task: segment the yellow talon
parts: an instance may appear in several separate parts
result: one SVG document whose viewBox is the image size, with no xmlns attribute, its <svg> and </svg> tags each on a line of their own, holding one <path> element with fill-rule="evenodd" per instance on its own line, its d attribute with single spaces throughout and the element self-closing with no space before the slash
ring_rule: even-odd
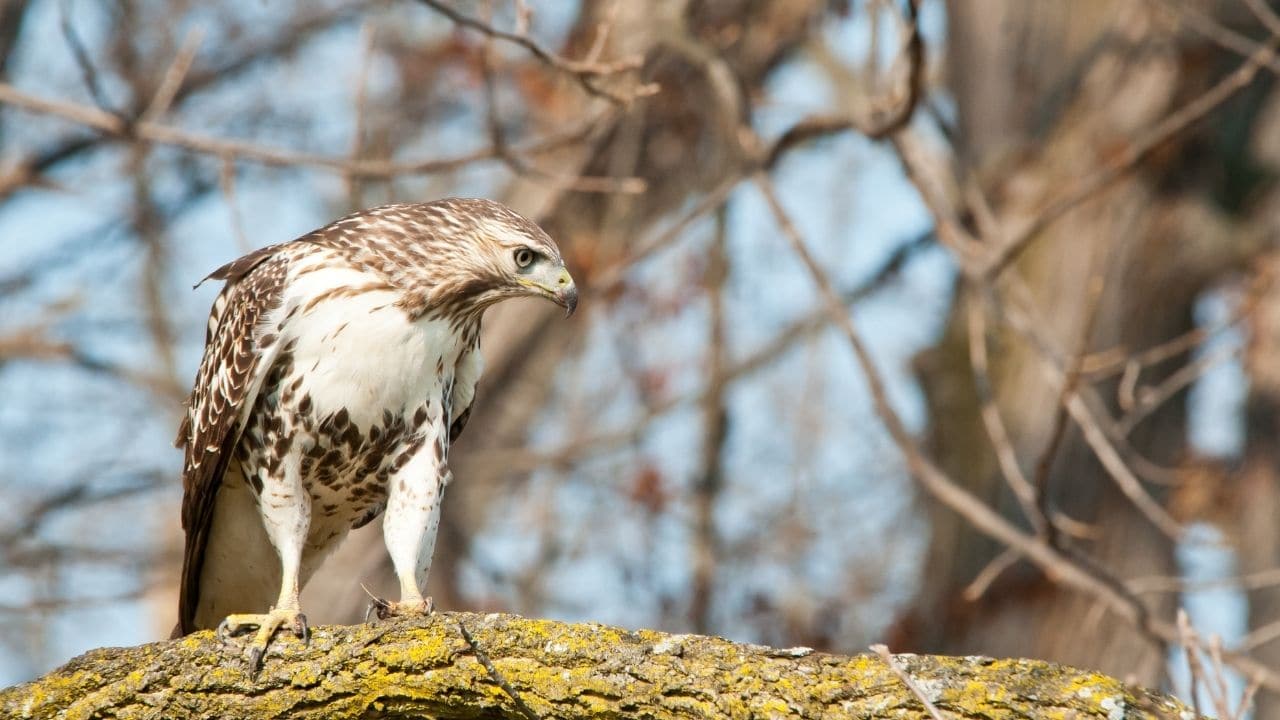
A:
<svg viewBox="0 0 1280 720">
<path fill-rule="evenodd" d="M 254 627 L 258 628 L 250 644 L 247 665 L 251 675 L 255 674 L 260 667 L 267 648 L 276 631 L 284 627 L 290 628 L 296 636 L 305 642 L 309 642 L 309 630 L 305 616 L 296 608 L 274 608 L 266 614 L 231 614 L 217 627 L 216 635 L 225 642 L 227 637 L 238 635 L 247 628 Z"/>
</svg>

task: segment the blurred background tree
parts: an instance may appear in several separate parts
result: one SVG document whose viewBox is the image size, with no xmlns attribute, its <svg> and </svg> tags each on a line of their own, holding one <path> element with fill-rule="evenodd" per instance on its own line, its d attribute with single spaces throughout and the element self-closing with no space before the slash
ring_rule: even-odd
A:
<svg viewBox="0 0 1280 720">
<path fill-rule="evenodd" d="M 0 244 L 0 678 L 14 683 L 90 647 L 160 638 L 173 623 L 179 553 L 177 453 L 167 446 L 199 355 L 212 288 L 187 289 L 213 267 L 252 248 L 289 239 L 357 207 L 454 195 L 494 196 L 537 218 L 558 241 L 583 288 L 582 313 L 566 324 L 534 304 L 498 308 L 485 324 L 487 368 L 470 428 L 451 457 L 454 472 L 429 589 L 440 607 L 505 610 L 853 652 L 884 638 L 897 650 L 1030 656 L 1091 667 L 1156 686 L 1184 682 L 1175 612 L 1185 606 L 1201 636 L 1222 635 L 1231 682 L 1280 688 L 1280 537 L 1276 530 L 1280 343 L 1274 255 L 1280 102 L 1274 90 L 1280 18 L 1265 0 L 975 0 L 466 2 L 337 0 L 299 4 L 165 0 L 11 0 L 0 5 Z M 353 622 L 391 581 L 377 523 L 355 534 L 307 590 L 313 622 Z M 1262 693 L 1257 717 L 1280 717 L 1273 692 Z M 848 352 L 861 329 L 875 368 Z"/>
</svg>

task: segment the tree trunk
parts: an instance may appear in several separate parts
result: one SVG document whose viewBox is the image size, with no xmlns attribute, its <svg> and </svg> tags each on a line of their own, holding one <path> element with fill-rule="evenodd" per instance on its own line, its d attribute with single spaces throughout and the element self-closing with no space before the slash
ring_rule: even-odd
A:
<svg viewBox="0 0 1280 720">
<path fill-rule="evenodd" d="M 1091 174 L 1241 61 L 1214 46 L 1191 53 L 1157 3 L 1119 3 L 1097 0 L 1066 3 L 1019 0 L 955 0 L 949 3 L 949 71 L 959 113 L 957 153 L 968 180 L 980 187 L 1009 233 L 1038 215 L 1052 200 Z M 1049 226 L 1007 272 L 1000 293 L 1026 292 L 1060 364 L 1069 367 L 1078 353 L 1117 350 L 1126 355 L 1154 346 L 1193 329 L 1193 304 L 1201 292 L 1253 249 L 1241 239 L 1214 232 L 1219 214 L 1200 181 L 1213 157 L 1194 150 L 1196 134 L 1178 136 L 1147 162 Z M 1166 654 L 1128 624 L 1095 612 L 1089 599 L 1066 592 L 1029 566 L 1013 566 L 974 603 L 962 599 L 961 592 L 1003 549 L 983 539 L 961 519 L 941 509 L 931 511 L 933 534 L 917 606 L 900 627 L 904 646 L 931 652 L 1025 655 L 1104 669 L 1154 685 L 1160 677 Z M 1171 540 L 1121 492 L 1069 419 L 1066 433 L 1050 467 L 1046 490 L 1050 507 L 1093 526 L 1092 538 L 1077 542 L 1095 561 L 1120 578 L 1175 574 Z M 943 341 L 918 361 L 932 422 L 927 441 L 944 469 L 992 505 L 1016 517 L 1020 511 L 997 466 L 983 424 L 969 355 L 968 322 L 972 295 L 959 289 Z M 1061 388 L 1045 380 L 1042 354 L 1019 335 L 993 320 L 991 384 L 1020 465 L 1030 478 L 1052 436 Z M 1174 466 L 1186 451 L 1185 393 L 1178 393 L 1133 427 L 1127 442 L 1142 458 L 1161 466 Z M 1117 376 L 1085 379 L 1105 401 L 1112 417 L 1125 415 Z M 1138 387 L 1154 386 L 1180 367 L 1180 361 L 1144 367 Z M 1171 617 L 1174 598 L 1165 594 L 1150 604 L 1151 611 Z"/>
</svg>

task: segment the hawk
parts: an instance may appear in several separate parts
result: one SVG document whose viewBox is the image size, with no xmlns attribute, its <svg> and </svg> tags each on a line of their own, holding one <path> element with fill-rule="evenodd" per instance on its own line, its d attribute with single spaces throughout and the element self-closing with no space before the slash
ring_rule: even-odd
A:
<svg viewBox="0 0 1280 720">
<path fill-rule="evenodd" d="M 249 668 L 256 669 L 273 634 L 283 626 L 306 638 L 308 628 L 298 600 L 301 587 L 346 534 L 384 513 L 384 537 L 400 586 L 399 602 L 377 601 L 381 615 L 432 611 L 421 590 L 430 565 L 444 489 L 449 484 L 448 449 L 467 423 L 482 367 L 479 339 L 483 311 L 506 297 L 542 296 L 574 312 L 578 292 L 554 241 L 535 224 L 500 204 L 482 199 L 448 199 L 429 203 L 389 205 L 351 214 L 295 240 L 257 250 L 217 269 L 206 278 L 226 281 L 209 314 L 204 355 L 175 442 L 184 452 L 182 520 L 185 545 L 176 636 L 214 627 L 232 634 L 257 627 L 249 652 Z"/>
</svg>

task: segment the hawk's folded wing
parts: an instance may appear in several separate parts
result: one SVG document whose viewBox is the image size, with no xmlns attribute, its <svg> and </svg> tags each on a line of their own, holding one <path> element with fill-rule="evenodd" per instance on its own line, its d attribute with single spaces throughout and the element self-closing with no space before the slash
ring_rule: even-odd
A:
<svg viewBox="0 0 1280 720">
<path fill-rule="evenodd" d="M 210 313 L 204 357 L 175 444 L 184 449 L 182 523 L 186 535 L 180 591 L 179 630 L 184 634 L 195 630 L 193 623 L 199 596 L 201 571 L 218 488 L 233 457 L 247 411 L 251 409 L 276 350 L 284 343 L 278 337 L 257 333 L 258 324 L 281 304 L 288 260 L 277 245 L 253 252 L 214 271 L 206 278 L 227 280 Z"/>
<path fill-rule="evenodd" d="M 452 416 L 449 435 L 449 443 L 452 444 L 461 434 L 469 420 L 474 403 L 477 382 L 483 370 L 483 358 L 480 353 L 478 333 L 471 338 L 469 346 L 464 350 L 458 362 L 450 403 Z"/>
</svg>

